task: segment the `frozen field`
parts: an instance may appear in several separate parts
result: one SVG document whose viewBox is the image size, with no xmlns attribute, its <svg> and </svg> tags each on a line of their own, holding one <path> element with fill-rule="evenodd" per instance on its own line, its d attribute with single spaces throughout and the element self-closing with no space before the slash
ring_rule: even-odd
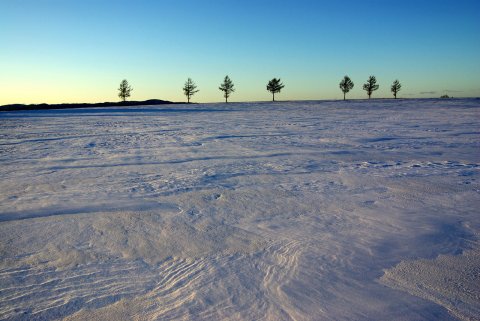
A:
<svg viewBox="0 0 480 321">
<path fill-rule="evenodd" d="M 178 105 L 146 107 L 35 111 L 0 113 L 0 319 L 13 320 L 57 319 L 76 320 L 175 320 L 180 319 L 219 320 L 480 320 L 480 99 L 460 100 L 398 100 Z"/>
</svg>

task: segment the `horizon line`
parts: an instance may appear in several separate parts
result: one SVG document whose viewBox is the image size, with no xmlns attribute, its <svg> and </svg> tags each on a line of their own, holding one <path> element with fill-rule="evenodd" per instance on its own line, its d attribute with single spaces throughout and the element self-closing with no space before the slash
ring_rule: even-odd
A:
<svg viewBox="0 0 480 321">
<path fill-rule="evenodd" d="M 361 101 L 384 100 L 390 100 L 394 101 L 403 100 L 421 100 L 436 99 L 440 100 L 447 99 L 480 99 L 480 96 L 474 97 L 469 97 L 459 96 L 457 97 L 407 97 L 399 98 L 383 97 L 371 98 L 331 99 L 303 99 L 279 100 L 271 101 L 273 100 L 231 101 L 227 103 L 221 101 L 199 102 L 172 101 L 154 98 L 145 100 L 117 101 L 110 101 L 90 103 L 79 102 L 57 103 L 32 103 L 28 104 L 22 103 L 17 103 L 0 105 L 0 108 L 4 107 L 25 106 L 57 106 L 80 105 L 85 105 L 86 109 L 90 105 L 108 104 L 127 105 L 130 103 L 139 104 L 135 106 L 142 106 L 142 102 L 146 105 L 188 104 L 225 104 L 248 103 L 270 103 L 291 102 L 295 102 L 336 101 Z M 90 106 L 93 107 L 108 107 L 106 106 Z M 155 101 L 157 104 L 150 104 Z M 129 105 L 124 107 L 130 107 Z M 157 103 L 162 102 L 164 103 Z"/>
</svg>

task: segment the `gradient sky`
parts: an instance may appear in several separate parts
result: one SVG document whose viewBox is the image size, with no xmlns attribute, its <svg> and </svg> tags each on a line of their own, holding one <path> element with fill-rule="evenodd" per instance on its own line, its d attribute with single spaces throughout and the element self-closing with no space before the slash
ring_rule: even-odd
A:
<svg viewBox="0 0 480 321">
<path fill-rule="evenodd" d="M 337 83 L 348 73 L 356 85 L 347 98 L 366 98 L 362 85 L 371 74 L 376 76 L 381 88 L 372 97 L 391 97 L 390 85 L 397 77 L 404 86 L 398 97 L 438 97 L 445 93 L 458 97 L 480 97 L 480 0 L 433 1 L 345 0 L 341 1 L 303 0 L 288 1 L 252 0 L 159 1 L 85 0 L 0 0 L 0 105 L 14 103 L 50 103 L 118 101 L 117 89 L 121 80 L 126 77 L 134 89 L 131 100 L 141 100 L 155 98 L 176 101 L 186 101 L 181 89 L 186 79 L 191 76 L 201 90 L 192 99 L 197 102 L 212 102 L 224 100 L 218 86 L 227 73 L 234 82 L 237 90 L 230 101 L 270 100 L 271 96 L 265 89 L 268 79 L 280 76 L 286 87 L 276 98 L 280 100 L 313 99 L 338 99 L 343 97 Z"/>
</svg>

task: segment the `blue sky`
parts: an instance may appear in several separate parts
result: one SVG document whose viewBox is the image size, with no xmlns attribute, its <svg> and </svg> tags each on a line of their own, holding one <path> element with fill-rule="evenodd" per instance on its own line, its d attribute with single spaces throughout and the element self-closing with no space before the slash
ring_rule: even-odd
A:
<svg viewBox="0 0 480 321">
<path fill-rule="evenodd" d="M 397 77 L 403 85 L 399 97 L 437 97 L 445 93 L 459 97 L 480 97 L 480 1 L 389 1 L 385 0 L 343 1 L 302 0 L 292 1 L 216 1 L 185 1 L 0 0 L 0 104 L 23 103 L 97 102 L 118 100 L 116 89 L 122 79 L 127 78 L 134 89 L 131 99 L 138 100 L 154 98 L 178 101 L 185 101 L 181 88 L 189 76 L 196 82 L 200 91 L 192 99 L 198 102 L 223 101 L 218 86 L 227 73 L 237 88 L 230 101 L 270 100 L 270 95 L 265 88 L 269 79 L 280 76 L 286 87 L 276 98 L 280 100 L 311 99 L 338 99 L 343 97 L 338 85 L 343 75 L 349 75 L 356 85 L 347 98 L 366 98 L 362 85 L 371 74 L 376 76 L 381 88 L 372 97 L 391 97 L 389 87 Z"/>
</svg>

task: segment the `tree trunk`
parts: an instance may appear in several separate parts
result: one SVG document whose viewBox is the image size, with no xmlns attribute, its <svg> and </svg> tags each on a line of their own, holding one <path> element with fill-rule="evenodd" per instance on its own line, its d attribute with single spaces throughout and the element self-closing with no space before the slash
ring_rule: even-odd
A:
<svg viewBox="0 0 480 321">
<path fill-rule="evenodd" d="M 276 94 L 272 93 L 273 97 L 273 100 L 271 101 L 275 101 L 275 95 Z"/>
<path fill-rule="evenodd" d="M 344 91 L 344 100 L 346 100 L 345 95 L 346 97 L 346 93 Z"/>
</svg>

